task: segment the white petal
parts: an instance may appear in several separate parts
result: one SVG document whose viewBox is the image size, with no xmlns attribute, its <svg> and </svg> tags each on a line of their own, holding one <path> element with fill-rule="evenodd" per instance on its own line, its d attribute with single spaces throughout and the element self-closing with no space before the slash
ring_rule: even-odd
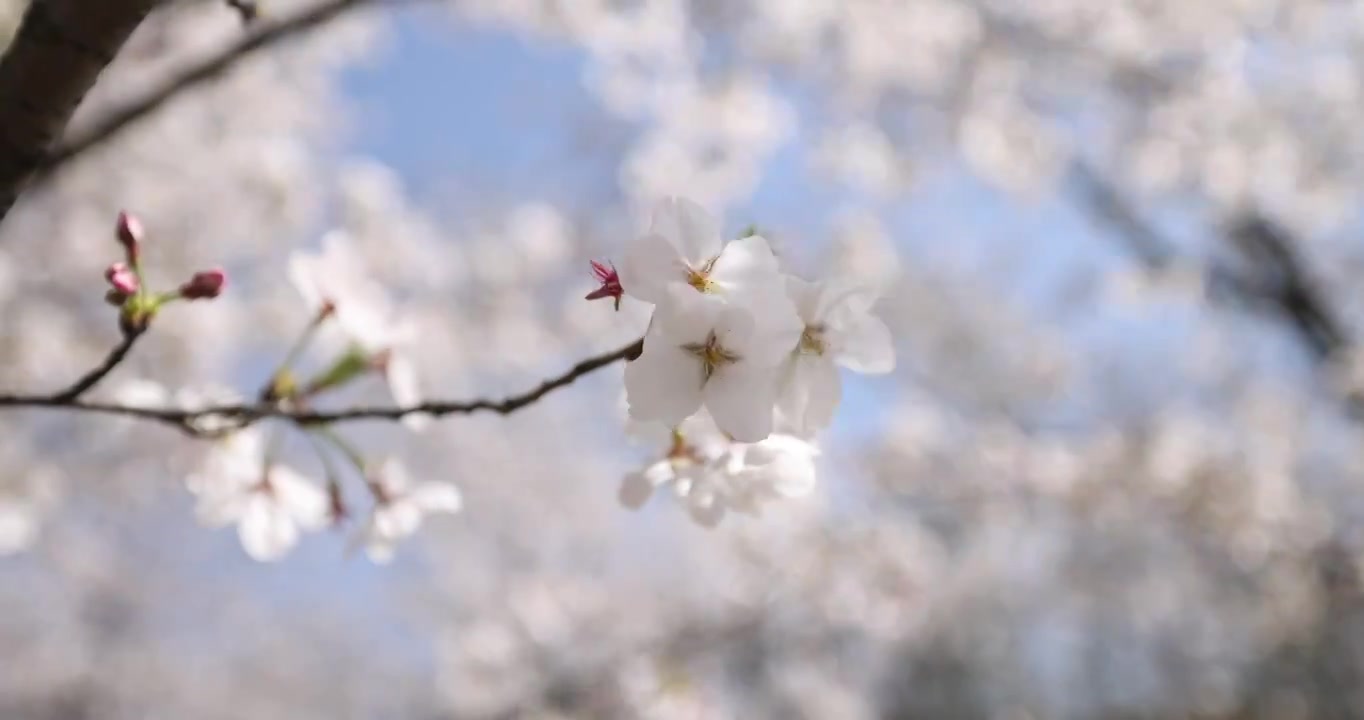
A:
<svg viewBox="0 0 1364 720">
<path fill-rule="evenodd" d="M 689 513 L 693 520 L 704 527 L 711 528 L 717 526 L 724 516 L 726 508 L 712 488 L 707 487 L 690 493 L 687 497 L 687 505 Z"/>
<path fill-rule="evenodd" d="M 325 300 L 322 290 L 316 281 L 318 274 L 316 255 L 302 251 L 296 251 L 289 256 L 287 271 L 290 280 L 296 290 L 309 308 L 315 310 L 321 307 Z"/>
<path fill-rule="evenodd" d="M 405 354 L 391 352 L 385 368 L 385 379 L 394 402 L 398 407 L 407 408 L 419 405 L 422 401 L 418 379 L 415 366 Z M 420 432 L 430 425 L 432 418 L 428 413 L 412 413 L 402 417 L 402 423 L 412 432 Z"/>
<path fill-rule="evenodd" d="M 420 527 L 422 519 L 422 511 L 417 505 L 404 498 L 391 501 L 376 507 L 373 514 L 373 522 L 374 532 L 385 539 L 394 540 L 410 536 Z"/>
<path fill-rule="evenodd" d="M 270 468 L 269 481 L 276 502 L 282 511 L 304 528 L 311 530 L 319 529 L 326 526 L 330 519 L 330 501 L 325 491 L 320 487 L 300 474 L 285 466 L 275 465 Z"/>
<path fill-rule="evenodd" d="M 624 476 L 618 492 L 618 499 L 622 506 L 633 510 L 642 507 L 653 494 L 655 487 L 646 477 L 644 471 L 633 471 Z"/>
<path fill-rule="evenodd" d="M 827 427 L 831 424 L 841 397 L 841 381 L 835 364 L 825 356 L 797 355 L 790 360 L 778 397 L 777 406 L 785 420 L 792 424 L 798 434 L 810 436 Z"/>
<path fill-rule="evenodd" d="M 683 198 L 672 197 L 663 200 L 654 208 L 650 231 L 662 236 L 680 253 L 681 257 L 695 267 L 704 263 L 720 252 L 720 235 L 717 220 L 697 203 Z"/>
<path fill-rule="evenodd" d="M 829 337 L 838 362 L 853 371 L 866 374 L 883 374 L 892 371 L 895 366 L 895 357 L 892 339 L 888 327 L 878 318 L 868 313 L 844 320 Z"/>
<path fill-rule="evenodd" d="M 414 488 L 407 498 L 426 513 L 442 512 L 453 513 L 458 512 L 462 507 L 462 496 L 458 488 L 452 484 L 440 482 L 425 482 Z"/>
<path fill-rule="evenodd" d="M 248 492 L 226 491 L 218 489 L 201 493 L 195 509 L 196 517 L 201 524 L 207 527 L 222 527 L 239 521 L 249 506 L 252 494 Z"/>
<path fill-rule="evenodd" d="M 785 497 L 797 497 L 805 495 L 813 490 L 816 480 L 814 457 L 818 452 L 812 445 L 796 437 L 780 434 L 774 434 L 765 440 L 748 447 L 745 454 L 745 467 L 742 474 L 748 482 L 762 486 L 776 494 Z"/>
<path fill-rule="evenodd" d="M 746 361 L 763 366 L 774 366 L 780 363 L 797 347 L 803 327 L 789 299 L 774 286 L 770 292 L 747 296 L 748 301 L 727 306 L 716 322 L 716 333 L 723 346 L 737 353 Z"/>
<path fill-rule="evenodd" d="M 772 429 L 776 377 L 774 372 L 761 368 L 753 368 L 744 362 L 719 368 L 705 385 L 704 393 L 705 405 L 720 430 L 726 433 L 739 442 L 756 442 L 768 436 Z"/>
<path fill-rule="evenodd" d="M 366 543 L 365 548 L 367 557 L 374 563 L 378 565 L 384 565 L 389 563 L 394 559 L 396 547 L 394 543 L 384 538 L 376 536 L 371 536 Z"/>
<path fill-rule="evenodd" d="M 631 417 L 643 420 L 654 420 L 673 427 L 700 408 L 702 394 L 702 368 L 698 359 L 683 350 L 671 340 L 656 333 L 646 336 L 643 352 L 639 358 L 626 364 L 624 378 Z"/>
<path fill-rule="evenodd" d="M 372 474 L 375 482 L 379 483 L 385 493 L 390 496 L 399 496 L 405 494 L 412 485 L 410 475 L 404 463 L 395 457 L 386 457 Z"/>
<path fill-rule="evenodd" d="M 858 316 L 868 314 L 879 298 L 881 291 L 861 278 L 834 278 L 816 284 L 817 291 L 816 304 L 813 315 L 813 321 L 818 322 L 840 313 Z"/>
<path fill-rule="evenodd" d="M 651 321 L 650 331 L 667 336 L 678 344 L 703 342 L 726 314 L 741 311 L 731 308 L 723 298 L 698 292 L 688 285 L 673 283 L 668 288 Z"/>
<path fill-rule="evenodd" d="M 792 302 L 803 325 L 811 325 L 819 322 L 819 303 L 821 295 L 821 285 L 792 275 L 785 275 L 784 279 L 788 297 Z"/>
<path fill-rule="evenodd" d="M 241 519 L 238 529 L 239 538 L 244 549 L 250 557 L 258 561 L 266 562 L 279 559 L 295 545 L 298 539 L 298 529 L 291 517 L 268 498 L 258 494 L 253 497 Z"/>
<path fill-rule="evenodd" d="M 638 238 L 627 246 L 618 271 L 622 289 L 627 295 L 648 303 L 658 303 L 663 301 L 669 284 L 686 282 L 686 266 L 677 249 L 661 235 L 651 233 Z"/>
<path fill-rule="evenodd" d="M 725 246 L 716 261 L 709 276 L 710 280 L 721 286 L 725 292 L 733 292 L 765 284 L 775 284 L 780 282 L 780 274 L 777 260 L 765 239 L 760 236 L 755 235 L 732 241 Z"/>
</svg>

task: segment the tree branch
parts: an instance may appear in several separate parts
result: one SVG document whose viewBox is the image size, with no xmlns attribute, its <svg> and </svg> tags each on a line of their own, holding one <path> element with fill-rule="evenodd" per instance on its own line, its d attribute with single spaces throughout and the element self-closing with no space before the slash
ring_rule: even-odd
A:
<svg viewBox="0 0 1364 720">
<path fill-rule="evenodd" d="M 204 59 L 157 87 L 113 110 L 76 137 L 64 140 L 46 157 L 39 171 L 41 178 L 45 179 L 61 166 L 82 154 L 107 143 L 181 93 L 211 81 L 247 57 L 297 35 L 318 28 L 350 11 L 374 4 L 395 4 L 405 0 L 332 0 L 314 5 L 289 17 L 265 24 L 214 56 Z"/>
<path fill-rule="evenodd" d="M 125 331 L 122 341 L 110 352 L 102 363 L 82 377 L 70 387 L 53 395 L 53 399 L 59 402 L 73 402 L 96 385 L 123 361 L 139 337 L 145 332 L 145 328 L 135 328 Z"/>
<path fill-rule="evenodd" d="M 43 165 L 53 144 L 64 131 L 78 105 L 157 0 L 31 0 L 11 45 L 0 60 L 0 220 L 4 219 L 36 171 Z"/>
<path fill-rule="evenodd" d="M 0 410 L 11 408 L 44 408 L 122 416 L 159 422 L 171 425 L 194 437 L 215 437 L 269 418 L 282 419 L 301 425 L 317 425 L 371 419 L 398 420 L 409 415 L 420 414 L 437 417 L 486 411 L 507 415 L 533 404 L 554 390 L 570 385 L 577 379 L 617 362 L 635 360 L 643 350 L 643 338 L 613 351 L 585 359 L 562 374 L 546 380 L 531 390 L 498 400 L 478 399 L 467 401 L 431 401 L 409 407 L 359 407 L 337 411 L 316 411 L 289 408 L 273 403 L 240 404 L 222 405 L 192 410 L 164 408 L 150 408 L 79 400 L 79 395 L 109 372 L 93 371 L 70 389 L 50 395 L 0 395 Z M 217 417 L 229 422 L 229 427 L 224 430 L 202 428 L 199 421 Z M 127 349 L 115 348 L 110 357 L 126 355 Z M 82 389 L 80 385 L 93 375 L 95 379 Z M 101 367 L 117 365 L 117 361 L 106 361 Z"/>
</svg>

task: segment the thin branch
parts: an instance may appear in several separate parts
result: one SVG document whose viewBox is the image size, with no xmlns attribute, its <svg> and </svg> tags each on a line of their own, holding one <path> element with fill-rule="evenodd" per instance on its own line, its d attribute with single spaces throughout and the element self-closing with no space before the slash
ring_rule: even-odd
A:
<svg viewBox="0 0 1364 720">
<path fill-rule="evenodd" d="M 318 425 L 370 419 L 398 420 L 409 415 L 419 414 L 437 417 L 486 411 L 507 415 L 533 404 L 554 390 L 567 386 L 582 377 L 614 363 L 635 360 L 642 353 L 643 343 L 641 339 L 611 352 L 585 359 L 562 374 L 546 380 L 531 390 L 498 400 L 478 399 L 467 401 L 431 401 L 409 407 L 360 407 L 337 411 L 314 411 L 288 408 L 274 403 L 239 404 L 222 405 L 192 410 L 142 407 L 79 400 L 79 392 L 72 398 L 64 397 L 70 390 L 50 395 L 0 395 L 0 410 L 8 408 L 44 408 L 112 415 L 155 421 L 171 425 L 194 437 L 215 437 L 269 418 L 286 420 L 299 425 Z M 229 426 L 224 430 L 202 428 L 201 421 L 211 418 L 226 420 Z"/>
<path fill-rule="evenodd" d="M 116 367 L 124 360 L 139 337 L 145 332 L 145 328 L 132 328 L 125 332 L 122 340 L 106 357 L 102 363 L 82 377 L 67 389 L 59 392 L 52 396 L 55 401 L 69 403 L 76 400 L 82 395 L 93 388 Z"/>
<path fill-rule="evenodd" d="M 46 158 L 39 172 L 40 180 L 48 177 L 61 166 L 88 151 L 106 144 L 138 121 L 146 117 L 183 92 L 209 82 L 256 52 L 270 48 L 283 41 L 318 28 L 350 11 L 377 4 L 395 4 L 406 0 L 334 0 L 314 5 L 287 18 L 263 24 L 260 29 L 250 33 L 228 48 L 185 69 L 178 75 L 110 112 L 76 137 L 62 141 Z"/>
</svg>

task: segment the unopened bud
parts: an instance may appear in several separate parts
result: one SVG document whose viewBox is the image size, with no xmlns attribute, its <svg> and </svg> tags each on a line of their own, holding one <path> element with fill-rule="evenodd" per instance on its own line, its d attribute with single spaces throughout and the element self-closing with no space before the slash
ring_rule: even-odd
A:
<svg viewBox="0 0 1364 720">
<path fill-rule="evenodd" d="M 135 264 L 139 258 L 141 245 L 145 232 L 141 221 L 135 216 L 126 212 L 120 212 L 117 220 L 116 233 L 118 241 L 124 248 L 130 264 Z"/>
<path fill-rule="evenodd" d="M 226 276 L 224 271 L 220 269 L 212 269 L 195 273 L 190 280 L 182 285 L 178 290 L 181 297 L 190 300 L 217 298 L 225 288 Z"/>
<path fill-rule="evenodd" d="M 105 277 L 112 290 L 125 296 L 135 295 L 139 288 L 138 278 L 132 269 L 126 264 L 122 262 L 115 262 L 108 266 L 105 272 Z"/>
<path fill-rule="evenodd" d="M 619 311 L 623 290 L 617 270 L 612 266 L 594 261 L 589 261 L 594 275 L 600 284 L 598 288 L 587 294 L 584 299 L 593 300 L 607 298 L 613 298 L 615 309 Z"/>
</svg>

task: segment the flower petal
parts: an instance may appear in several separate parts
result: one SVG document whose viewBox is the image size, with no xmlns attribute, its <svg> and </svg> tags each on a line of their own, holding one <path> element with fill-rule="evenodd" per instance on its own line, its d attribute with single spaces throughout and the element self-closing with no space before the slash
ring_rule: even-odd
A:
<svg viewBox="0 0 1364 720">
<path fill-rule="evenodd" d="M 645 339 L 643 352 L 639 358 L 627 364 L 624 373 L 624 378 L 630 415 L 637 419 L 658 421 L 670 426 L 675 426 L 699 408 L 702 396 L 702 370 L 700 362 L 667 337 L 652 331 Z"/>
<path fill-rule="evenodd" d="M 249 556 L 258 561 L 267 562 L 279 559 L 296 544 L 299 534 L 298 529 L 291 517 L 267 497 L 258 493 L 253 495 L 238 527 L 238 535 L 243 548 Z"/>
<path fill-rule="evenodd" d="M 744 362 L 719 368 L 705 385 L 704 392 L 705 405 L 719 429 L 740 442 L 756 442 L 768 436 L 772 430 L 776 375 L 773 371 L 762 368 L 755 368 Z"/>
<path fill-rule="evenodd" d="M 694 267 L 700 266 L 718 254 L 721 249 L 719 227 L 715 218 L 697 203 L 684 198 L 670 197 L 659 202 L 655 207 L 652 217 L 650 232 L 662 236 L 672 245 L 684 260 Z"/>
<path fill-rule="evenodd" d="M 661 235 L 649 233 L 627 245 L 618 272 L 623 292 L 627 295 L 648 303 L 661 303 L 665 297 L 668 286 L 673 283 L 682 283 L 686 281 L 686 265 L 678 250 Z"/>
<path fill-rule="evenodd" d="M 375 507 L 372 522 L 374 533 L 383 539 L 396 540 L 410 536 L 420 527 L 422 520 L 422 509 L 405 497 Z"/>
<path fill-rule="evenodd" d="M 778 410 L 800 435 L 810 436 L 827 427 L 831 424 L 841 397 L 841 381 L 835 364 L 825 356 L 796 355 L 791 360 L 781 381 L 777 402 Z"/>
<path fill-rule="evenodd" d="M 622 506 L 633 510 L 641 508 L 653 494 L 655 486 L 645 475 L 644 471 L 632 471 L 623 477 L 618 493 L 618 499 Z"/>
<path fill-rule="evenodd" d="M 280 465 L 273 465 L 269 471 L 269 480 L 275 502 L 283 512 L 305 529 L 316 530 L 326 526 L 330 520 L 330 502 L 326 493 L 322 488 L 290 468 Z"/>
<path fill-rule="evenodd" d="M 804 325 L 812 325 L 817 323 L 821 320 L 819 303 L 821 296 L 821 284 L 808 281 L 792 275 L 785 275 L 784 280 L 788 297 L 793 303 L 798 316 Z"/>
<path fill-rule="evenodd" d="M 722 318 L 731 313 L 743 313 L 741 309 L 730 307 L 723 298 L 697 292 L 689 286 L 681 283 L 673 283 L 668 288 L 662 301 L 655 312 L 650 329 L 680 344 L 704 342 L 711 331 L 716 329 Z"/>
<path fill-rule="evenodd" d="M 442 512 L 451 513 L 458 512 L 462 507 L 462 495 L 455 485 L 442 482 L 424 482 L 415 487 L 408 495 L 408 499 L 426 513 Z"/>
<path fill-rule="evenodd" d="M 699 487 L 687 495 L 687 508 L 690 515 L 697 524 L 707 528 L 715 528 L 723 518 L 726 510 L 725 505 L 713 488 L 708 486 L 704 487 Z"/>
<path fill-rule="evenodd" d="M 895 366 L 895 353 L 889 329 L 879 318 L 869 314 L 862 314 L 843 319 L 833 330 L 830 339 L 838 363 L 856 372 L 867 374 L 884 374 L 892 371 Z"/>
<path fill-rule="evenodd" d="M 729 242 L 720 253 L 708 278 L 727 292 L 737 291 L 764 284 L 775 284 L 780 282 L 780 273 L 777 260 L 766 240 L 760 236 L 754 235 Z"/>
</svg>

